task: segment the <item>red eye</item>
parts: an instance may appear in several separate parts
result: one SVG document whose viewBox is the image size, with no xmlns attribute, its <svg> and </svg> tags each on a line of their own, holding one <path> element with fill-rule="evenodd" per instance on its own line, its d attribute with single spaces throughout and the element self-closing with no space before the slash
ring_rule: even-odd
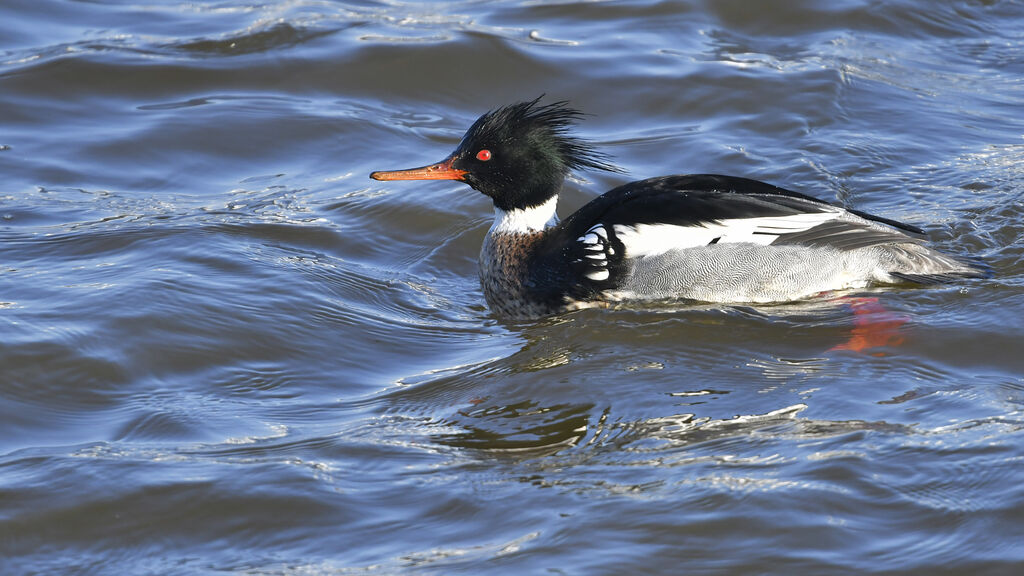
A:
<svg viewBox="0 0 1024 576">
<path fill-rule="evenodd" d="M 492 158 L 492 154 L 488 149 L 483 149 L 476 154 L 476 158 L 481 161 L 487 161 Z"/>
</svg>

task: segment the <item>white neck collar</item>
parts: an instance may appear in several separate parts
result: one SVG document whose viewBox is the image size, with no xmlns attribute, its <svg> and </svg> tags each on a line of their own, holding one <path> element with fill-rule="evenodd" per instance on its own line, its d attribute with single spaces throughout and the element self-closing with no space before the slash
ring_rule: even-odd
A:
<svg viewBox="0 0 1024 576">
<path fill-rule="evenodd" d="M 495 207 L 495 220 L 490 230 L 490 234 L 503 233 L 531 233 L 541 231 L 555 225 L 559 222 L 556 212 L 557 194 L 541 205 L 524 209 L 516 209 L 505 211 Z"/>
</svg>

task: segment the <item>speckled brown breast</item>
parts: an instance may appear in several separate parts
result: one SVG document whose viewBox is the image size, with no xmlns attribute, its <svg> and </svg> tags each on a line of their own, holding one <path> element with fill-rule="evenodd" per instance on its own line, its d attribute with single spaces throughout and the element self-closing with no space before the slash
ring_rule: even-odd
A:
<svg viewBox="0 0 1024 576">
<path fill-rule="evenodd" d="M 479 270 L 481 283 L 487 303 L 492 310 L 500 315 L 516 318 L 536 317 L 564 310 L 563 306 L 555 306 L 530 298 L 528 279 L 528 265 L 532 256 L 544 234 L 540 231 L 535 233 L 489 233 L 484 241 L 479 258 Z"/>
</svg>

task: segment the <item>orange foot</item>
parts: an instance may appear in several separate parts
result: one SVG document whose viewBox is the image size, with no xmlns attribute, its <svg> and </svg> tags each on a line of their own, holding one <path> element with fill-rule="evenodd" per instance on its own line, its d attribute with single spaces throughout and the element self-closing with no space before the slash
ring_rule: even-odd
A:
<svg viewBox="0 0 1024 576">
<path fill-rule="evenodd" d="M 888 311 L 880 302 L 878 298 L 858 297 L 839 298 L 849 305 L 854 315 L 854 323 L 849 340 L 830 349 L 830 351 L 845 350 L 860 352 L 879 347 L 895 347 L 901 345 L 905 339 L 900 328 L 909 321 L 909 317 Z M 871 353 L 876 356 L 885 356 L 884 352 Z"/>
</svg>

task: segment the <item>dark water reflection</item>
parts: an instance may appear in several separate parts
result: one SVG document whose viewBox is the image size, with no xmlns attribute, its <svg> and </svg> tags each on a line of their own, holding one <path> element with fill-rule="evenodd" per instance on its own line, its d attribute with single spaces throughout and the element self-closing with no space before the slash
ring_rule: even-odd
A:
<svg viewBox="0 0 1024 576">
<path fill-rule="evenodd" d="M 1009 1 L 518 3 L 289 2 L 256 4 L 235 0 L 211 3 L 9 2 L 0 7 L 0 459 L 0 574 L 391 574 L 395 573 L 1012 574 L 1024 567 L 1022 509 L 1024 217 L 1024 9 Z M 476 255 L 492 214 L 484 197 L 449 183 L 382 185 L 365 178 L 371 170 L 421 164 L 444 156 L 482 110 L 545 93 L 592 113 L 580 128 L 631 174 L 574 174 L 562 192 L 562 215 L 624 180 L 668 173 L 717 172 L 758 178 L 925 227 L 940 250 L 985 258 L 995 277 L 937 288 L 876 290 L 818 302 L 756 308 L 669 304 L 651 309 L 587 310 L 535 322 L 506 323 L 489 315 L 476 278 Z"/>
</svg>

